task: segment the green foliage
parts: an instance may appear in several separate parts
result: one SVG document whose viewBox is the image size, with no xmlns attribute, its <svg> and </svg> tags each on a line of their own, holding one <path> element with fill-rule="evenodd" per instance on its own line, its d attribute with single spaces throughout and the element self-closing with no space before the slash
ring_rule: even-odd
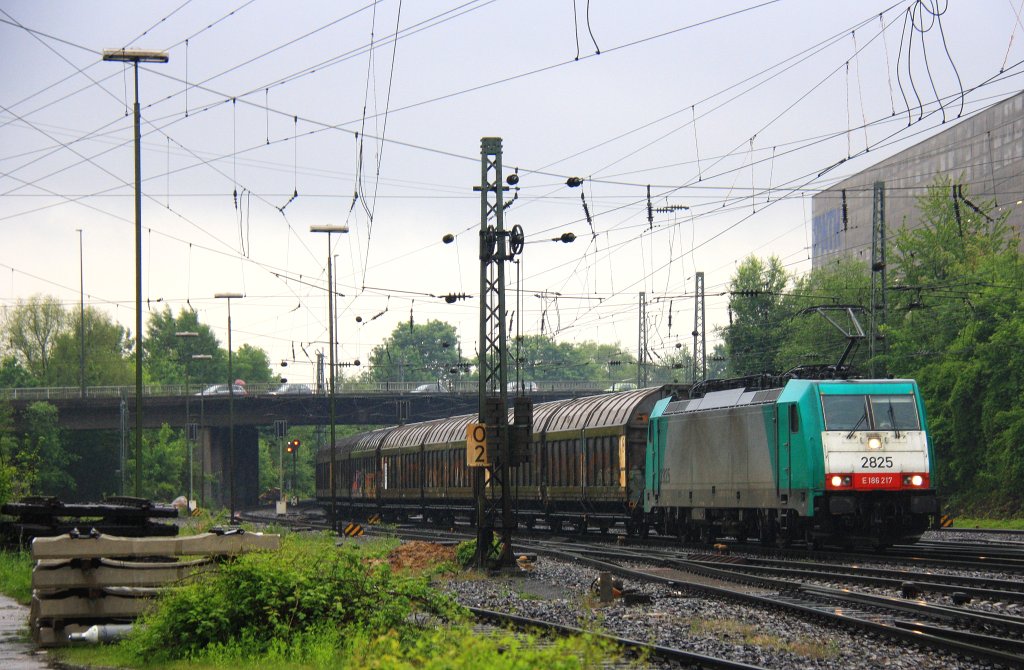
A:
<svg viewBox="0 0 1024 670">
<path fill-rule="evenodd" d="M 164 424 L 159 430 L 143 432 L 142 484 L 140 490 L 142 496 L 155 500 L 169 502 L 180 495 L 187 494 L 188 476 L 187 464 L 188 448 L 183 433 Z M 136 471 L 134 448 L 126 460 L 126 472 L 127 490 L 133 491 Z"/>
<path fill-rule="evenodd" d="M 373 349 L 370 355 L 370 367 L 366 374 L 370 381 L 414 382 L 419 381 L 448 381 L 461 369 L 460 343 L 454 327 L 442 321 L 431 320 L 424 324 L 404 324 L 396 327 L 389 338 Z"/>
<path fill-rule="evenodd" d="M 197 386 L 209 383 L 223 383 L 227 377 L 227 355 L 209 326 L 199 322 L 197 312 L 182 308 L 176 318 L 169 307 L 151 314 L 148 325 L 148 331 L 144 340 L 145 372 L 151 383 L 168 384 L 185 384 L 187 376 L 192 384 Z M 192 360 L 192 355 L 212 355 L 212 360 Z M 196 332 L 196 337 L 181 337 L 175 333 Z"/>
<path fill-rule="evenodd" d="M 348 641 L 343 663 L 337 667 L 355 670 L 476 670 L 484 667 L 490 670 L 532 670 L 536 668 L 545 668 L 553 670 L 573 670 L 598 667 L 617 656 L 615 648 L 608 643 L 590 636 L 560 638 L 549 644 L 541 644 L 534 636 L 505 634 L 483 636 L 474 634 L 465 627 L 425 629 L 404 638 L 394 630 L 382 635 L 358 635 Z"/>
<path fill-rule="evenodd" d="M 111 386 L 132 384 L 134 377 L 134 362 L 131 356 L 133 345 L 125 328 L 111 320 L 106 314 L 90 306 L 85 311 L 85 382 L 87 386 Z M 55 336 L 50 363 L 50 383 L 59 386 L 78 386 L 81 382 L 81 315 L 76 311 L 67 316 L 65 328 Z"/>
<path fill-rule="evenodd" d="M 156 610 L 149 614 L 127 644 L 138 661 L 191 659 L 233 648 L 250 657 L 258 657 L 284 647 L 291 648 L 328 627 L 355 631 L 408 631 L 410 616 L 417 612 L 453 619 L 462 617 L 462 610 L 449 598 L 432 591 L 423 578 L 393 575 L 385 562 L 371 566 L 357 548 L 336 548 L 330 535 L 311 540 L 292 535 L 284 537 L 280 552 L 247 554 L 162 597 Z"/>
<path fill-rule="evenodd" d="M 0 388 L 23 388 L 37 386 L 38 382 L 14 355 L 5 355 L 0 360 Z"/>
<path fill-rule="evenodd" d="M 778 371 L 784 371 L 802 365 L 837 364 L 849 342 L 842 333 L 821 314 L 815 312 L 799 313 L 808 308 L 834 305 L 867 307 L 871 304 L 870 287 L 870 273 L 864 262 L 851 258 L 842 258 L 836 262 L 814 270 L 808 274 L 795 279 L 792 291 L 782 302 L 786 314 L 791 316 L 781 325 L 782 340 L 779 345 L 777 359 Z M 869 348 L 867 341 L 862 341 L 845 364 L 863 373 L 867 373 Z M 831 310 L 827 315 L 850 332 L 855 332 L 847 316 Z M 871 324 L 866 312 L 856 310 L 855 315 L 866 333 Z"/>
<path fill-rule="evenodd" d="M 5 344 L 10 347 L 18 362 L 28 371 L 31 376 L 45 385 L 50 383 L 50 358 L 56 338 L 63 330 L 67 321 L 66 311 L 57 299 L 51 296 L 34 295 L 26 301 L 19 300 L 16 306 L 4 309 L 2 328 L 4 335 L 3 339 Z"/>
<path fill-rule="evenodd" d="M 1019 448 L 1024 434 L 1024 353 L 1019 345 L 1024 339 L 1024 270 L 1017 244 L 1004 222 L 1008 212 L 996 217 L 993 202 L 975 203 L 984 215 L 965 205 L 972 197 L 964 187 L 964 200 L 952 200 L 950 180 L 939 179 L 918 202 L 924 226 L 897 233 L 891 267 L 896 279 L 886 332 L 890 347 L 884 362 L 890 374 L 917 378 L 928 406 L 939 476 L 938 482 L 954 507 L 1002 515 L 1018 513 L 1024 501 L 1019 482 L 1024 472 L 1024 455 Z"/>
<path fill-rule="evenodd" d="M 12 452 L 5 455 L 5 461 L 15 472 L 15 485 L 12 492 L 14 497 L 37 494 L 60 496 L 75 489 L 76 483 L 69 470 L 70 466 L 77 461 L 77 457 L 65 448 L 58 423 L 58 409 L 47 402 L 33 402 L 26 407 L 23 419 L 26 427 L 24 435 L 12 445 Z"/>
<path fill-rule="evenodd" d="M 468 567 L 472 565 L 475 559 L 476 551 L 476 542 L 475 540 L 460 542 L 456 547 L 456 560 L 459 565 L 463 567 Z"/>
<path fill-rule="evenodd" d="M 263 349 L 244 344 L 233 353 L 232 374 L 235 378 L 242 379 L 249 383 L 268 383 L 275 379 L 267 353 Z"/>
<path fill-rule="evenodd" d="M 586 341 L 577 343 L 557 342 L 548 335 L 528 335 L 510 339 L 508 368 L 510 381 L 519 362 L 523 381 L 574 380 L 605 380 L 636 378 L 635 357 L 622 352 L 620 345 L 609 345 Z"/>
<path fill-rule="evenodd" d="M 783 303 L 782 292 L 788 282 L 788 277 L 779 259 L 773 256 L 765 262 L 751 255 L 740 264 L 730 284 L 730 308 L 733 316 L 730 325 L 723 333 L 729 360 L 729 373 L 736 376 L 780 372 L 776 359 L 783 339 L 784 325 L 790 315 Z"/>
<path fill-rule="evenodd" d="M 0 401 L 0 506 L 16 497 L 16 490 L 17 472 L 12 460 L 17 453 L 18 445 L 13 428 L 13 411 L 11 406 L 8 402 Z"/>
<path fill-rule="evenodd" d="M 14 552 L 0 551 L 0 593 L 13 598 L 23 605 L 29 605 L 31 598 L 31 574 L 33 563 L 29 552 L 24 550 Z"/>
<path fill-rule="evenodd" d="M 649 379 L 650 384 L 669 383 L 684 383 L 692 380 L 694 375 L 693 362 L 693 356 L 687 346 L 681 345 L 670 354 L 659 358 L 656 355 L 657 365 L 652 368 Z"/>
</svg>

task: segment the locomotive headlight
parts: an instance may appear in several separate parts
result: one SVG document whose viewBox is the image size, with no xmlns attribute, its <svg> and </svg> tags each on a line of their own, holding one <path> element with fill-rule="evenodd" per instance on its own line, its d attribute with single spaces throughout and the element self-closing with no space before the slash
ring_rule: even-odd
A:
<svg viewBox="0 0 1024 670">
<path fill-rule="evenodd" d="M 881 437 L 873 436 L 869 437 L 867 445 L 869 449 L 876 450 L 880 449 L 882 445 Z"/>
<path fill-rule="evenodd" d="M 920 475 L 913 475 L 911 478 L 911 484 L 916 487 L 923 485 L 923 477 Z"/>
<path fill-rule="evenodd" d="M 839 487 L 843 484 L 842 479 L 839 475 L 834 475 L 831 479 L 831 483 L 833 487 Z"/>
</svg>

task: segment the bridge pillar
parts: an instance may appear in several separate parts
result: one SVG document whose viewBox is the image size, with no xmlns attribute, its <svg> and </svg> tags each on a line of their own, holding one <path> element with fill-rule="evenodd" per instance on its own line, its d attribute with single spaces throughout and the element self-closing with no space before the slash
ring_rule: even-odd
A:
<svg viewBox="0 0 1024 670">
<path fill-rule="evenodd" d="M 230 433 L 227 427 L 206 427 L 200 430 L 199 450 L 202 473 L 202 495 L 207 508 L 230 506 L 230 477 L 229 473 L 230 453 Z M 234 481 L 236 508 L 246 508 L 258 505 L 259 485 L 258 460 L 258 432 L 255 426 L 244 426 L 236 425 L 234 429 L 235 467 Z"/>
</svg>

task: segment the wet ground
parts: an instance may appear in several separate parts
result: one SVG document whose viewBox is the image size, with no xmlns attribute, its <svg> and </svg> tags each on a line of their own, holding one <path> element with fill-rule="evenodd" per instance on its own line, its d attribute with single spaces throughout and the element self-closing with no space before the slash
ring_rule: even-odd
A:
<svg viewBox="0 0 1024 670">
<path fill-rule="evenodd" d="M 19 604 L 11 598 L 0 595 L 0 667 L 4 670 L 41 670 L 49 667 L 45 652 L 36 651 L 34 645 L 28 637 L 27 627 L 28 615 L 28 607 Z"/>
</svg>

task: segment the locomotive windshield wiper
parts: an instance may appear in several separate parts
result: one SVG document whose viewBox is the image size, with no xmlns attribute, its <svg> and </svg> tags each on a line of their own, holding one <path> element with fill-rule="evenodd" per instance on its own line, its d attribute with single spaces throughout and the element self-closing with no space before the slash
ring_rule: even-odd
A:
<svg viewBox="0 0 1024 670">
<path fill-rule="evenodd" d="M 847 435 L 847 439 L 851 439 L 860 426 L 865 422 L 867 418 L 867 414 L 866 410 L 861 416 Z"/>
<path fill-rule="evenodd" d="M 898 439 L 900 438 L 900 432 L 895 418 L 893 406 L 891 398 L 888 401 L 888 415 L 892 424 L 893 428 L 895 432 L 895 438 Z"/>
</svg>

